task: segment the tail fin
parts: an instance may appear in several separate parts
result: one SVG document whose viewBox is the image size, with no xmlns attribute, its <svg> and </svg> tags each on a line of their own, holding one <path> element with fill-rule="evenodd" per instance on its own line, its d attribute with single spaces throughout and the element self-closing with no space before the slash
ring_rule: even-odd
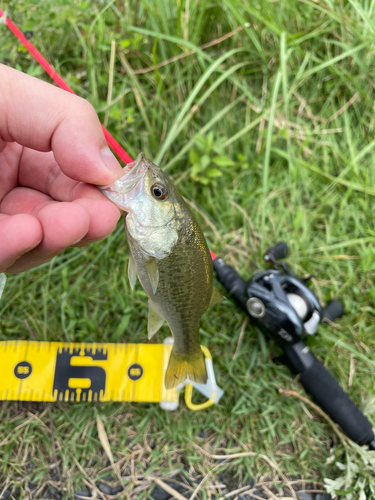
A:
<svg viewBox="0 0 375 500">
<path fill-rule="evenodd" d="M 184 355 L 177 353 L 172 349 L 165 377 L 165 387 L 168 389 L 172 389 L 184 381 L 188 375 L 189 379 L 198 383 L 205 384 L 207 381 L 207 375 L 203 353 L 199 347 L 199 351 L 190 355 Z"/>
</svg>

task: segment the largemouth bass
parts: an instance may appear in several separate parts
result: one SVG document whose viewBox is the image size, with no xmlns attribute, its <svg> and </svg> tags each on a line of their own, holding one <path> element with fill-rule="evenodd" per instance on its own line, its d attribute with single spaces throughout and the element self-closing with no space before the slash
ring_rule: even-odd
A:
<svg viewBox="0 0 375 500">
<path fill-rule="evenodd" d="M 165 379 L 166 388 L 173 388 L 188 378 L 193 381 L 205 384 L 207 379 L 204 357 L 198 340 L 201 317 L 208 307 L 224 299 L 213 285 L 213 269 L 211 256 L 202 232 L 186 203 L 169 178 L 159 167 L 145 159 L 142 152 L 134 162 L 124 168 L 125 175 L 114 183 L 101 189 L 104 194 L 121 209 L 125 211 L 125 228 L 131 254 L 129 259 L 128 274 L 132 289 L 138 277 L 149 299 L 148 332 L 149 339 L 156 333 L 165 321 L 169 324 L 174 338 L 174 344 L 171 353 Z"/>
</svg>

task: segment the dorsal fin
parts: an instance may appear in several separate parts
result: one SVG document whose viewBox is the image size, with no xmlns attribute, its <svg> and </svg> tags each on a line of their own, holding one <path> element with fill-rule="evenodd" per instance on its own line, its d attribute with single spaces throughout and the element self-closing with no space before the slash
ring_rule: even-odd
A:
<svg viewBox="0 0 375 500">
<path fill-rule="evenodd" d="M 219 290 L 214 286 L 213 286 L 211 298 L 210 303 L 208 307 L 210 307 L 223 301 L 227 299 L 219 292 Z"/>
</svg>

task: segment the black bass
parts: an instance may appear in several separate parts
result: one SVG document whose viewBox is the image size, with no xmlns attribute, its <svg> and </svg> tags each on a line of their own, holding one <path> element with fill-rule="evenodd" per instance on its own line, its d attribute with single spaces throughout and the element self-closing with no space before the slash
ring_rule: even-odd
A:
<svg viewBox="0 0 375 500">
<path fill-rule="evenodd" d="M 198 339 L 201 316 L 209 306 L 222 301 L 223 297 L 213 286 L 213 269 L 211 256 L 202 232 L 184 200 L 166 174 L 156 165 L 147 161 L 142 152 L 134 162 L 124 168 L 125 175 L 114 183 L 100 190 L 121 209 L 126 212 L 125 227 L 131 253 L 129 260 L 128 273 L 130 284 L 133 289 L 137 275 L 149 299 L 148 334 L 149 339 L 156 333 L 166 320 L 175 338 L 165 378 L 165 385 L 167 389 L 175 387 L 186 379 L 205 384 L 207 379 L 204 357 Z"/>
</svg>

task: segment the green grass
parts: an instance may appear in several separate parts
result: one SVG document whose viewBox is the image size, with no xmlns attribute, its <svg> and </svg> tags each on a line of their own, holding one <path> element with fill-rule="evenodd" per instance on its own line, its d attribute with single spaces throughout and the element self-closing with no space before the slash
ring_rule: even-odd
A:
<svg viewBox="0 0 375 500">
<path fill-rule="evenodd" d="M 78 94 L 90 100 L 109 129 L 132 157 L 142 150 L 173 176 L 182 194 L 191 201 L 211 248 L 246 277 L 262 267 L 262 251 L 282 238 L 290 244 L 290 263 L 298 274 L 315 274 L 314 289 L 323 303 L 335 297 L 345 302 L 346 315 L 335 327 L 324 325 L 308 343 L 315 355 L 319 357 L 357 404 L 367 404 L 370 420 L 375 394 L 375 341 L 373 329 L 375 310 L 374 217 L 375 199 L 374 104 L 375 22 L 373 1 L 341 0 L 266 2 L 241 2 L 237 0 L 176 2 L 143 0 L 99 2 L 48 0 L 3 3 L 10 16 L 23 30 L 33 31 L 33 42 Z M 219 405 L 195 415 L 182 406 L 172 415 L 155 405 L 103 404 L 55 404 L 51 406 L 56 458 L 67 495 L 106 474 L 106 461 L 96 430 L 96 414 L 103 418 L 115 459 L 132 498 L 147 498 L 153 483 L 134 476 L 167 475 L 180 467 L 186 476 L 206 478 L 197 497 L 209 498 L 222 470 L 229 471 L 237 488 L 256 478 L 284 481 L 280 473 L 322 483 L 325 477 L 333 481 L 344 475 L 337 463 L 356 463 L 360 469 L 346 465 L 347 483 L 334 483 L 337 490 L 357 489 L 343 498 L 359 498 L 360 480 L 364 481 L 367 499 L 375 499 L 374 464 L 369 464 L 312 409 L 297 398 L 280 395 L 279 388 L 305 392 L 285 367 L 271 363 L 279 349 L 248 324 L 237 358 L 233 359 L 244 317 L 229 301 L 208 311 L 201 321 L 201 342 L 211 350 L 219 385 L 226 391 Z M 132 292 L 127 279 L 128 248 L 121 222 L 112 236 L 85 249 L 70 249 L 38 269 L 9 278 L 0 307 L 0 340 L 15 339 L 121 342 L 146 342 L 147 300 L 139 285 Z M 49 412 L 31 404 L 3 403 L 0 408 L 0 485 L 10 481 L 24 489 L 32 473 L 41 487 L 50 479 L 50 466 L 54 461 Z M 235 162 L 207 186 L 192 180 L 189 152 L 196 149 L 201 136 L 208 142 L 210 132 L 213 143 L 207 155 L 225 155 Z M 2 24 L 0 61 L 49 81 L 45 74 Z M 269 458 L 248 456 L 219 463 L 200 450 L 213 454 L 253 451 Z M 117 41 L 113 70 L 112 106 L 107 105 L 112 40 Z M 244 29 L 208 48 L 199 48 L 240 26 Z M 177 56 L 181 58 L 161 67 L 155 65 Z M 157 341 L 170 334 L 164 326 Z M 154 65 L 147 74 L 136 71 Z M 32 460 L 35 466 L 31 474 L 27 466 Z"/>
</svg>

